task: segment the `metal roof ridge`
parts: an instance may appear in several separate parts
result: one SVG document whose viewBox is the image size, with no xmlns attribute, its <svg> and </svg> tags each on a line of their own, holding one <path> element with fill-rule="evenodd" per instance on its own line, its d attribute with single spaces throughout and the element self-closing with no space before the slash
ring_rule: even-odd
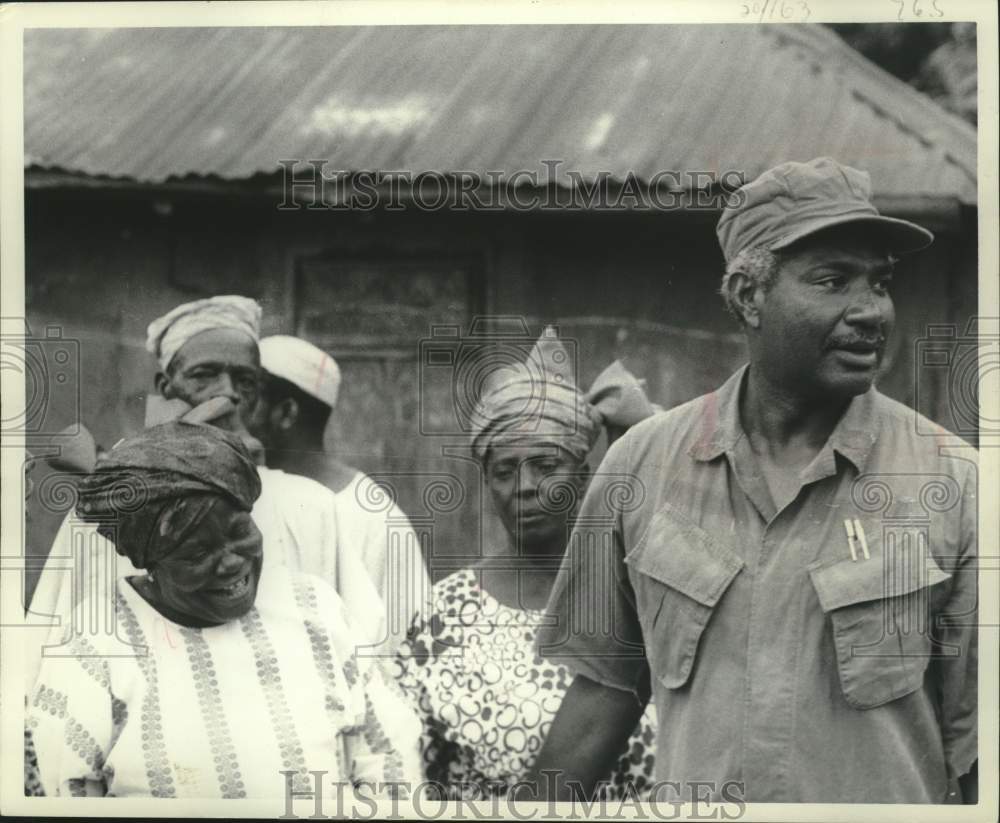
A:
<svg viewBox="0 0 1000 823">
<path fill-rule="evenodd" d="M 872 83 L 862 89 L 856 84 L 852 84 L 856 96 L 870 105 L 874 104 L 882 115 L 892 120 L 907 131 L 936 143 L 941 142 L 934 137 L 934 131 L 915 127 L 906 114 L 932 116 L 955 142 L 966 152 L 968 156 L 956 156 L 956 152 L 947 152 L 954 162 L 975 179 L 977 172 L 977 129 L 947 110 L 925 94 L 883 69 L 847 44 L 835 31 L 822 24 L 790 24 L 782 26 L 777 34 L 797 41 L 802 45 L 825 56 L 831 56 L 866 76 Z M 901 105 L 908 106 L 911 110 L 901 111 Z"/>
</svg>

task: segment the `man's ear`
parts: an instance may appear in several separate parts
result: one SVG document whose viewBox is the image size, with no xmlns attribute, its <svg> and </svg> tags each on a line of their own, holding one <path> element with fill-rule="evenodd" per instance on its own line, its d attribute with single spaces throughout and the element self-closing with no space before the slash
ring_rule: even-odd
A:
<svg viewBox="0 0 1000 823">
<path fill-rule="evenodd" d="M 760 325 L 760 310 L 764 297 L 763 291 L 758 284 L 741 271 L 736 271 L 731 275 L 727 284 L 732 304 L 743 324 L 750 328 L 757 329 Z"/>
<path fill-rule="evenodd" d="M 154 377 L 154 385 L 158 392 L 166 399 L 173 399 L 177 396 L 172 387 L 169 379 L 165 372 L 159 370 Z"/>
<path fill-rule="evenodd" d="M 271 411 L 271 424 L 275 429 L 283 432 L 287 432 L 295 426 L 298 420 L 300 410 L 297 401 L 293 398 L 288 397 L 281 401 L 274 406 Z"/>
</svg>

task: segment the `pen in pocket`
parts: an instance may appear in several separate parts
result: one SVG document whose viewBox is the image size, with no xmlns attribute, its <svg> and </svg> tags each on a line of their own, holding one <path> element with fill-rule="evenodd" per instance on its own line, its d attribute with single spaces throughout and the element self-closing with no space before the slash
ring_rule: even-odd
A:
<svg viewBox="0 0 1000 823">
<path fill-rule="evenodd" d="M 847 539 L 852 561 L 857 561 L 857 552 L 855 544 L 855 536 L 853 522 L 849 519 L 845 519 L 844 524 L 847 535 Z"/>
<path fill-rule="evenodd" d="M 856 562 L 858 558 L 857 553 L 857 546 L 860 545 L 861 550 L 864 560 L 870 559 L 870 554 L 864 529 L 859 519 L 845 519 L 844 524 L 852 561 Z"/>
<path fill-rule="evenodd" d="M 859 540 L 863 555 L 866 560 L 870 559 L 870 555 L 865 533 L 861 521 L 857 519 L 854 519 L 854 529 L 856 538 Z"/>
</svg>

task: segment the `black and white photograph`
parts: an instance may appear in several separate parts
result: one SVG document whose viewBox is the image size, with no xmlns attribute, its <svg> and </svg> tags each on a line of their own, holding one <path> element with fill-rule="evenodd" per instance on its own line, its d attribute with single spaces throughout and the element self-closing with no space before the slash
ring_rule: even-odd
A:
<svg viewBox="0 0 1000 823">
<path fill-rule="evenodd" d="M 0 806 L 4 814 L 38 816 L 221 816 L 296 819 L 995 820 L 998 813 L 998 448 L 1000 444 L 1000 312 L 997 237 L 997 8 L 976 0 L 885 0 L 860 13 L 826 0 L 639 4 L 371 2 L 11 3 L 0 9 L 3 96 L 0 217 L 3 510 Z"/>
</svg>

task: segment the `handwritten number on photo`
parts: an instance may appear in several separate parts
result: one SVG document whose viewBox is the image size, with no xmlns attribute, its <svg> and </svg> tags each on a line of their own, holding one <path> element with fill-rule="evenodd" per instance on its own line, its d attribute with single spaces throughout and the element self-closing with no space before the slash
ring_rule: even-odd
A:
<svg viewBox="0 0 1000 823">
<path fill-rule="evenodd" d="M 805 22 L 810 18 L 811 10 L 806 0 L 758 0 L 757 2 L 741 4 L 741 13 L 743 17 L 749 17 L 754 14 L 761 23 L 774 20 Z"/>
<path fill-rule="evenodd" d="M 924 0 L 891 0 L 889 1 L 898 7 L 897 15 L 897 19 L 901 21 L 905 20 L 904 15 L 908 10 L 912 17 L 920 18 L 927 14 L 928 17 L 935 18 L 940 18 L 944 16 L 944 13 L 938 5 L 938 0 L 930 0 L 929 4 Z"/>
</svg>

